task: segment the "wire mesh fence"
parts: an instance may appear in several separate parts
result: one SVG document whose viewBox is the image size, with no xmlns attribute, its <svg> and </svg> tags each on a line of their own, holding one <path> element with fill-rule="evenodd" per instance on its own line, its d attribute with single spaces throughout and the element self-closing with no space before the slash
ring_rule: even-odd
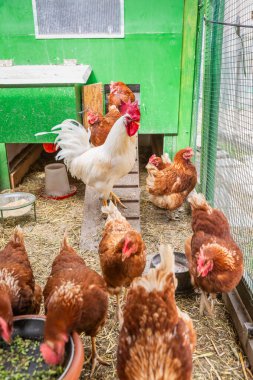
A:
<svg viewBox="0 0 253 380">
<path fill-rule="evenodd" d="M 245 271 L 244 280 L 253 294 L 253 135 L 253 0 L 207 0 L 205 6 L 200 4 L 200 10 L 203 6 L 205 11 L 200 11 L 198 53 L 195 80 L 199 77 L 200 88 L 196 89 L 198 94 L 193 121 L 196 126 L 196 132 L 197 156 L 197 165 L 200 170 L 200 186 L 210 202 L 224 211 L 229 220 L 234 238 L 243 250 L 245 259 Z"/>
</svg>

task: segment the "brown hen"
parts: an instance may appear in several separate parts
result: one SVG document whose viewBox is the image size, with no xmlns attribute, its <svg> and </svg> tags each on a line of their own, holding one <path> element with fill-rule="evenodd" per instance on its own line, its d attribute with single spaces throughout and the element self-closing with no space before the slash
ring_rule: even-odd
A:
<svg viewBox="0 0 253 380">
<path fill-rule="evenodd" d="M 13 323 L 13 316 L 19 315 L 39 313 L 42 296 L 41 288 L 35 282 L 32 270 L 25 247 L 23 233 L 21 228 L 17 226 L 14 231 L 13 237 L 0 253 L 0 336 L 8 343 L 10 343 Z"/>
<path fill-rule="evenodd" d="M 123 103 L 134 102 L 135 100 L 135 96 L 134 94 L 126 84 L 122 82 L 113 82 L 113 80 L 110 84 L 110 93 L 108 96 L 108 105 L 110 106 L 115 105 L 118 109 L 122 104 Z"/>
<path fill-rule="evenodd" d="M 91 133 L 90 140 L 93 146 L 98 146 L 103 145 L 112 127 L 117 120 L 121 117 L 121 113 L 120 112 L 116 107 L 117 106 L 111 106 L 110 108 L 109 106 L 109 111 L 104 117 L 102 114 L 93 112 L 94 111 L 89 111 L 88 114 L 87 121 L 88 121 Z"/>
<path fill-rule="evenodd" d="M 64 357 L 65 347 L 69 334 L 73 331 L 82 332 L 91 337 L 92 345 L 92 363 L 91 376 L 93 375 L 97 361 L 103 364 L 108 364 L 104 360 L 99 357 L 96 351 L 95 338 L 98 332 L 105 323 L 108 306 L 108 295 L 105 282 L 101 276 L 93 270 L 87 267 L 84 261 L 68 243 L 65 235 L 60 253 L 55 259 L 53 263 L 51 272 L 43 292 L 47 317 L 45 325 L 44 342 L 41 346 L 41 351 L 45 361 L 49 364 L 55 365 L 61 363 Z"/>
<path fill-rule="evenodd" d="M 170 166 L 171 165 L 171 161 L 167 153 L 164 153 L 161 157 L 157 156 L 154 154 L 150 157 L 147 165 L 145 165 L 149 175 L 152 171 L 161 170 L 162 170 Z"/>
<path fill-rule="evenodd" d="M 141 276 L 146 264 L 146 254 L 145 245 L 142 239 L 141 234 L 134 230 L 112 202 L 108 205 L 110 206 L 102 207 L 102 212 L 108 215 L 104 228 L 102 240 L 100 241 L 99 248 L 100 261 L 102 272 L 110 293 L 115 294 L 117 298 L 117 309 L 119 321 L 121 321 L 121 311 L 119 297 L 122 287 L 128 287 L 135 277 Z"/>
<path fill-rule="evenodd" d="M 161 170 L 152 170 L 148 175 L 146 182 L 146 188 L 149 194 L 149 198 L 152 203 L 159 207 L 172 211 L 180 207 L 188 195 L 195 187 L 197 180 L 197 174 L 195 166 L 191 162 L 190 160 L 194 153 L 191 148 L 186 148 L 177 152 L 172 163 L 168 166 Z"/>
<path fill-rule="evenodd" d="M 213 315 L 214 303 L 216 297 L 216 293 L 231 291 L 237 286 L 243 274 L 243 256 L 240 249 L 231 236 L 229 224 L 225 216 L 220 210 L 212 208 L 207 202 L 205 198 L 202 194 L 197 194 L 188 199 L 191 205 L 192 211 L 192 225 L 193 233 L 192 237 L 188 238 L 185 244 L 185 252 L 188 260 L 190 273 L 195 286 L 201 289 L 200 312 L 202 316 L 206 308 L 208 315 Z M 209 293 L 211 300 L 211 306 L 207 297 Z"/>
<path fill-rule="evenodd" d="M 192 372 L 192 353 L 194 349 L 196 341 L 196 337 L 191 320 L 187 314 L 183 313 L 177 308 L 175 300 L 175 294 L 176 282 L 174 274 L 174 256 L 171 247 L 167 246 L 160 246 L 161 264 L 155 269 L 151 269 L 149 273 L 142 278 L 134 280 L 128 293 L 127 299 L 124 311 L 124 321 L 120 332 L 118 349 L 117 354 L 117 369 L 119 380 L 190 380 Z"/>
<path fill-rule="evenodd" d="M 209 234 L 212 234 L 216 236 L 223 237 L 230 236 L 230 227 L 227 219 L 223 212 L 219 209 L 213 208 L 208 204 L 203 194 L 200 193 L 188 196 L 188 202 L 190 203 L 192 212 L 192 228 L 193 232 L 203 231 Z"/>
</svg>

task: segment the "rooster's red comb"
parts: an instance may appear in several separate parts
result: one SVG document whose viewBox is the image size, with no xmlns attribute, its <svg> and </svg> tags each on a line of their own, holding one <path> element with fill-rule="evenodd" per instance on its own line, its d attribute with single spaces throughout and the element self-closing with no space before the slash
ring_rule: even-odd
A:
<svg viewBox="0 0 253 380">
<path fill-rule="evenodd" d="M 133 121 L 137 121 L 137 123 L 140 119 L 140 110 L 137 101 L 131 103 L 130 99 L 127 103 L 123 102 L 122 103 L 120 107 L 120 111 L 122 115 L 126 114 L 127 113 L 131 117 Z"/>
</svg>

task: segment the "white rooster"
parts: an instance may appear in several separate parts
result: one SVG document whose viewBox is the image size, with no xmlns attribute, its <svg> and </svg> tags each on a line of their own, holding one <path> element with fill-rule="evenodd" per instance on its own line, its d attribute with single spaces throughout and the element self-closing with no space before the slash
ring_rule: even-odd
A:
<svg viewBox="0 0 253 380">
<path fill-rule="evenodd" d="M 52 132 L 43 132 L 36 134 L 36 136 L 51 133 L 57 134 L 55 142 L 57 148 L 61 148 L 56 157 L 57 160 L 63 159 L 72 176 L 82 180 L 86 184 L 96 189 L 100 194 L 105 207 L 110 197 L 115 203 L 119 203 L 124 207 L 117 195 L 112 192 L 114 184 L 122 177 L 129 173 L 134 165 L 136 157 L 136 137 L 139 126 L 140 116 L 140 111 L 137 102 L 132 103 L 126 103 L 121 106 L 121 113 L 123 114 L 115 123 L 109 133 L 104 144 L 97 147 L 92 147 L 89 142 L 90 135 L 81 124 L 74 120 L 66 120 L 62 123 L 52 128 Z"/>
</svg>

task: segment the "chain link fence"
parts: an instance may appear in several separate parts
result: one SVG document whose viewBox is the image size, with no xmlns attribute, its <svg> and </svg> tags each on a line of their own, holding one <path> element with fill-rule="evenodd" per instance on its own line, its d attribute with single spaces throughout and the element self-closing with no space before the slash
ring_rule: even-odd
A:
<svg viewBox="0 0 253 380">
<path fill-rule="evenodd" d="M 223 210 L 229 220 L 234 238 L 244 252 L 245 262 L 245 271 L 244 280 L 253 295 L 253 0 L 207 0 L 204 4 L 200 4 L 197 54 L 195 80 L 195 100 L 193 118 L 193 131 L 192 138 L 196 143 L 197 156 L 196 163 L 200 173 L 200 189 L 214 206 Z"/>
</svg>

